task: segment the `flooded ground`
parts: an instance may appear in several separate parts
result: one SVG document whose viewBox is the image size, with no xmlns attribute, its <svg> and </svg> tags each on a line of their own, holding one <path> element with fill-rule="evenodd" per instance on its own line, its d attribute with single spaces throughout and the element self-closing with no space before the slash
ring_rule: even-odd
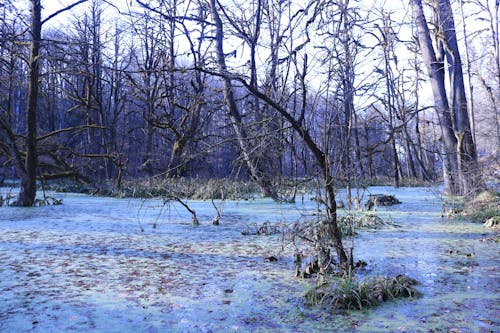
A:
<svg viewBox="0 0 500 333">
<path fill-rule="evenodd" d="M 405 274 L 420 281 L 421 298 L 399 300 L 361 311 L 329 313 L 321 309 L 304 306 L 302 295 L 314 281 L 295 279 L 292 250 L 281 251 L 280 236 L 242 236 L 241 231 L 252 224 L 293 222 L 313 212 L 317 206 L 307 198 L 295 204 L 277 204 L 269 200 L 222 202 L 222 225 L 214 226 L 210 223 L 216 212 L 211 202 L 189 201 L 190 206 L 196 210 L 201 226 L 192 226 L 190 214 L 178 204 L 165 205 L 159 200 L 117 199 L 71 194 L 53 194 L 64 201 L 64 205 L 32 208 L 0 208 L 0 332 L 351 332 L 498 332 L 500 328 L 500 244 L 482 241 L 492 232 L 478 224 L 440 219 L 441 203 L 437 191 L 424 188 L 395 189 L 388 187 L 369 188 L 372 193 L 395 194 L 404 204 L 377 210 L 380 214 L 398 225 L 361 233 L 353 240 L 355 260 L 364 260 L 369 264 L 363 274 L 388 275 Z M 268 262 L 263 259 L 271 255 L 279 258 L 278 262 Z M 0 189 L 1 195 L 8 189 Z"/>
</svg>

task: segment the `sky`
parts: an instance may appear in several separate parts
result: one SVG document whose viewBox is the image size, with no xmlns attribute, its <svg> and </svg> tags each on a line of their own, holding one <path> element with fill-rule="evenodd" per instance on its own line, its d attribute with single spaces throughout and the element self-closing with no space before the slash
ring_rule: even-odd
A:
<svg viewBox="0 0 500 333">
<path fill-rule="evenodd" d="M 77 2 L 77 0 L 42 0 L 43 10 L 42 16 L 47 16 L 67 6 Z M 120 11 L 128 11 L 129 8 L 136 6 L 136 0 L 110 0 L 106 2 L 110 4 L 104 4 L 103 7 L 108 15 L 115 15 L 118 11 L 112 7 L 114 6 L 120 9 Z M 68 19 L 75 15 L 81 13 L 87 9 L 91 2 L 91 0 L 88 1 L 79 5 L 75 7 L 69 11 L 59 15 L 52 20 L 55 21 L 50 23 L 56 26 L 66 24 Z"/>
<path fill-rule="evenodd" d="M 399 14 L 392 16 L 398 20 L 404 20 L 404 17 L 409 15 L 407 10 L 403 9 L 407 1 L 397 0 L 362 0 L 358 2 L 367 8 L 373 8 L 373 11 L 378 12 L 382 8 L 390 8 Z M 135 9 L 141 9 L 140 5 L 137 4 L 136 0 L 103 0 L 104 16 L 109 22 L 109 18 L 115 15 L 119 15 L 119 12 L 126 13 Z M 44 27 L 63 28 L 72 22 L 76 16 L 80 15 L 87 10 L 93 0 L 88 0 L 87 2 L 80 4 L 72 9 L 57 16 L 51 19 Z M 42 17 L 47 17 L 61 9 L 78 1 L 79 0 L 42 0 Z M 226 53 L 238 48 L 238 57 L 227 60 L 234 65 L 239 66 L 238 64 L 245 64 L 248 58 L 248 51 L 241 47 L 241 41 L 232 42 L 228 39 L 225 44 Z M 24 7 L 27 13 L 29 6 L 29 0 L 12 0 L 18 9 Z M 368 73 L 372 72 L 372 68 L 367 68 L 362 70 L 363 73 L 358 77 L 358 80 L 365 80 Z M 257 54 L 261 62 L 266 61 L 267 56 L 263 54 Z M 313 79 L 317 76 L 313 72 L 309 78 Z M 235 1 L 233 0 L 221 0 L 222 3 Z M 409 34 L 406 34 L 405 39 L 410 38 Z M 378 66 L 376 63 L 368 67 Z M 319 58 L 314 61 L 323 61 Z"/>
<path fill-rule="evenodd" d="M 381 8 L 390 9 L 394 11 L 392 17 L 401 22 L 409 22 L 411 19 L 411 14 L 408 8 L 408 0 L 362 0 L 358 2 L 366 7 L 371 8 L 375 11 Z M 108 20 L 110 16 L 117 15 L 119 11 L 125 13 L 140 7 L 135 0 L 104 0 L 104 15 Z M 87 2 L 79 5 L 74 8 L 55 17 L 48 22 L 46 26 L 57 27 L 57 28 L 67 26 L 68 22 L 72 21 L 74 17 L 84 12 L 93 0 L 88 0 Z M 71 4 L 77 2 L 77 0 L 42 0 L 43 11 L 41 16 L 46 17 L 59 10 Z M 13 4 L 19 9 L 24 8 L 26 13 L 29 7 L 29 0 L 13 0 Z M 407 40 L 411 37 L 411 31 L 407 28 L 403 28 L 397 33 L 401 33 L 400 38 Z M 478 21 L 471 21 L 467 24 L 469 29 L 480 29 Z M 238 53 L 238 57 L 241 61 L 245 62 L 247 58 L 243 51 Z M 238 46 L 231 46 L 229 41 L 226 45 L 227 50 Z M 404 59 L 405 54 L 405 50 L 401 50 L 401 59 Z M 456 17 L 456 24 L 459 25 L 459 17 Z M 461 34 L 461 28 L 457 26 L 458 33 Z M 221 0 L 221 2 L 228 1 L 232 0 Z"/>
<path fill-rule="evenodd" d="M 361 0 L 360 3 L 367 7 L 378 7 L 382 6 L 385 8 L 390 8 L 395 10 L 400 9 L 404 9 L 407 1 L 399 0 Z M 42 5 L 44 8 L 42 15 L 47 16 L 68 5 L 75 3 L 78 0 L 42 0 Z M 129 8 L 138 8 L 137 2 L 134 0 L 107 0 L 108 3 L 108 7 L 112 7 L 110 4 L 117 7 L 121 11 L 128 11 Z M 90 0 L 85 3 L 78 6 L 73 9 L 68 13 L 63 14 L 58 17 L 54 18 L 54 21 L 58 23 L 64 24 L 68 17 L 85 9 L 91 1 Z M 24 6 L 28 6 L 29 0 L 14 0 L 14 3 L 24 3 Z M 221 0 L 221 4 L 225 2 L 225 0 Z"/>
</svg>

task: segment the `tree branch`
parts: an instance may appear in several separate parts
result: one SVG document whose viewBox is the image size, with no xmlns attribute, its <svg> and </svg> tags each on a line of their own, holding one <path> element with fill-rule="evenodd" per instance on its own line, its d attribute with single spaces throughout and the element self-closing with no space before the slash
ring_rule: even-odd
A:
<svg viewBox="0 0 500 333">
<path fill-rule="evenodd" d="M 37 138 L 38 142 L 46 139 L 52 136 L 67 132 L 76 131 L 80 131 L 86 129 L 106 129 L 108 128 L 104 126 L 92 125 L 82 125 L 78 126 L 66 128 L 65 128 L 53 131 L 46 134 Z"/>
<path fill-rule="evenodd" d="M 197 17 L 185 16 L 174 16 L 168 15 L 157 9 L 153 8 L 147 4 L 140 0 L 135 1 L 143 7 L 157 14 L 168 20 L 181 21 L 185 21 L 183 20 L 198 22 L 213 26 L 214 24 L 211 22 L 201 19 Z"/>
<path fill-rule="evenodd" d="M 50 15 L 42 21 L 42 25 L 44 24 L 51 19 L 60 14 L 73 8 L 78 5 L 87 1 L 88 0 L 80 0 L 75 3 L 73 3 L 73 4 L 61 9 Z"/>
</svg>

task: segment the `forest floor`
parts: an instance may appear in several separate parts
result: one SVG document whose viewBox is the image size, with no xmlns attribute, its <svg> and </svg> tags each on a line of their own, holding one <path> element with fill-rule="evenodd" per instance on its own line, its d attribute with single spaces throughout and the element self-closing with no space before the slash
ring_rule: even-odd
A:
<svg viewBox="0 0 500 333">
<path fill-rule="evenodd" d="M 210 201 L 189 200 L 190 207 L 196 211 L 201 225 L 191 225 L 191 216 L 180 204 L 156 199 L 122 199 L 66 193 L 49 193 L 63 200 L 63 205 L 28 208 L 0 207 L 0 332 L 325 332 L 497 332 L 500 327 L 500 244 L 495 230 L 464 220 L 442 218 L 442 198 L 436 188 L 414 188 L 370 187 L 368 192 L 394 194 L 403 204 L 377 208 L 378 215 L 393 222 L 375 230 L 359 232 L 358 236 L 344 240 L 347 247 L 354 247 L 355 260 L 365 260 L 368 265 L 358 273 L 361 277 L 406 275 L 419 281 L 420 297 L 393 301 L 359 311 L 336 311 L 305 305 L 304 295 L 314 284 L 315 280 L 295 278 L 293 248 L 279 235 L 242 235 L 242 230 L 265 222 L 287 225 L 312 218 L 319 207 L 308 196 L 294 204 L 278 204 L 267 199 L 215 202 L 223 214 L 219 226 L 211 225 L 216 210 Z M 276 257 L 278 261 L 265 261 L 270 256 Z M 0 195 L 7 193 L 8 189 L 0 189 Z"/>
</svg>

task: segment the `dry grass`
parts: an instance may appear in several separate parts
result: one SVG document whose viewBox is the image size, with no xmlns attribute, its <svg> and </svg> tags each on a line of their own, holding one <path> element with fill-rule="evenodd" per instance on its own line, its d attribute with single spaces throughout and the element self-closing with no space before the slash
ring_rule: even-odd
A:
<svg viewBox="0 0 500 333">
<path fill-rule="evenodd" d="M 330 277 L 328 282 L 324 282 L 307 292 L 305 296 L 306 302 L 310 305 L 321 305 L 326 306 L 332 310 L 337 309 L 360 310 L 366 307 L 374 306 L 386 301 L 398 298 L 407 297 L 414 297 L 419 295 L 419 292 L 413 287 L 418 284 L 416 280 L 403 275 L 399 275 L 393 278 L 385 277 L 372 278 L 362 281 L 351 272 L 342 277 Z"/>
</svg>

